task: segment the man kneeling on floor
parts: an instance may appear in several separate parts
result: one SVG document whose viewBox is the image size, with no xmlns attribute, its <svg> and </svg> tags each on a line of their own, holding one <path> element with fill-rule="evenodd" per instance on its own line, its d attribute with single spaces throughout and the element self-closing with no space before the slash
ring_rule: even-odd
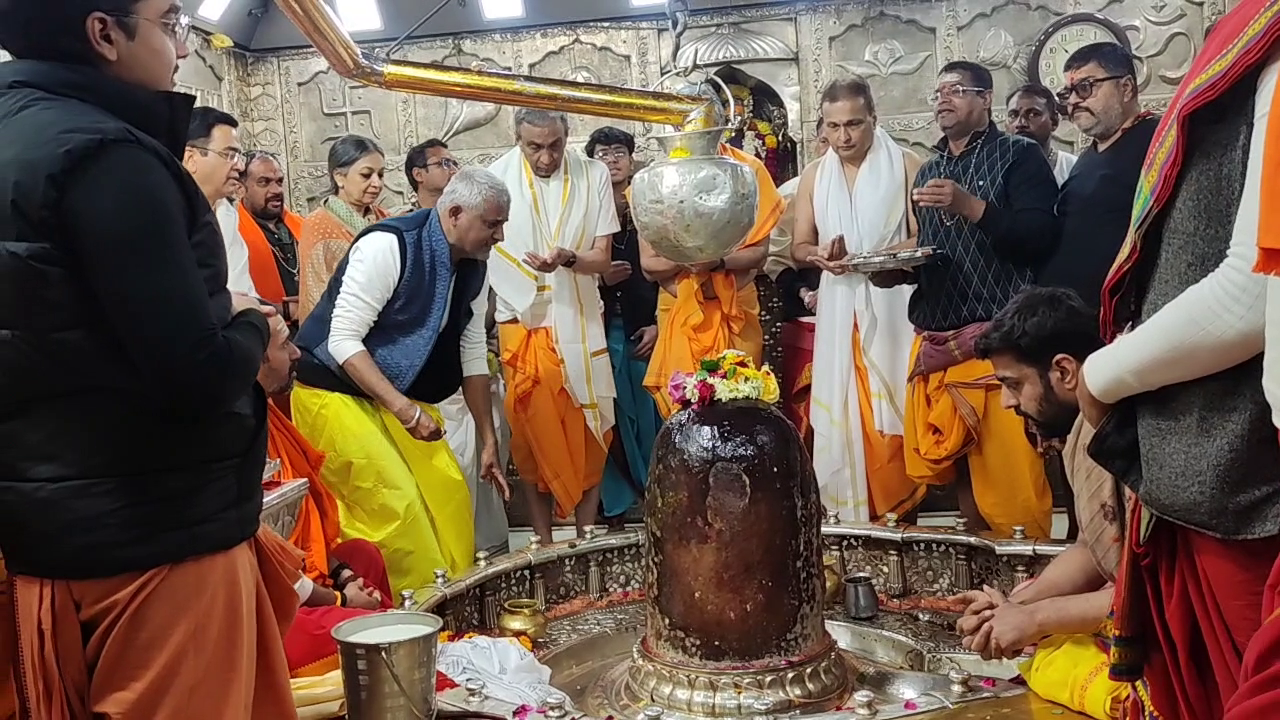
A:
<svg viewBox="0 0 1280 720">
<path fill-rule="evenodd" d="M 956 597 L 971 603 L 957 625 L 965 648 L 980 653 L 985 659 L 1014 658 L 1038 643 L 1035 654 L 1021 669 L 1031 688 L 1042 696 L 1099 719 L 1118 717 L 1119 707 L 1128 693 L 1127 686 L 1107 679 L 1108 654 L 1101 640 L 1093 636 L 1107 624 L 1120 557 L 1122 501 L 1114 478 L 1094 463 L 1085 451 L 1094 433 L 1080 415 L 1075 393 L 1083 360 L 1102 345 L 1095 313 L 1070 289 L 1029 288 L 1021 292 L 995 318 L 974 344 L 978 358 L 990 360 L 1003 390 L 1003 405 L 1031 421 L 1044 438 L 1066 438 L 1063 455 L 1067 478 L 1074 492 L 1080 529 L 1077 541 L 1052 561 L 1038 577 L 1014 589 L 1007 597 L 996 589 L 971 590 Z"/>
</svg>

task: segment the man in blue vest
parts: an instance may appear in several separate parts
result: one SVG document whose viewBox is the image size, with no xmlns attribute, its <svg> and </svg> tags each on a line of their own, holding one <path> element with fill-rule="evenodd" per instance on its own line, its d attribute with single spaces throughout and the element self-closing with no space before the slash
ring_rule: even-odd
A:
<svg viewBox="0 0 1280 720">
<path fill-rule="evenodd" d="M 374 542 L 383 553 L 394 591 L 429 585 L 438 567 L 457 574 L 469 566 L 475 550 L 472 503 L 462 472 L 445 439 L 443 422 L 435 406 L 461 389 L 480 432 L 493 432 L 485 321 L 488 305 L 487 257 L 492 247 L 502 241 L 511 199 L 503 182 L 484 169 L 466 168 L 457 173 L 433 208 L 379 222 L 363 232 L 335 271 L 322 298 L 300 328 L 296 343 L 302 351 L 292 398 L 294 424 L 326 457 L 321 479 L 340 505 L 344 538 L 357 537 Z M 496 460 L 483 466 L 481 478 L 507 490 Z"/>
</svg>

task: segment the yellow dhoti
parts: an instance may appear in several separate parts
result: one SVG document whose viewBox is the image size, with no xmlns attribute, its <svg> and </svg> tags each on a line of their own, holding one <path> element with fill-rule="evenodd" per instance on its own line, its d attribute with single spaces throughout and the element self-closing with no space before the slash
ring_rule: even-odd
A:
<svg viewBox="0 0 1280 720">
<path fill-rule="evenodd" d="M 326 456 L 320 479 L 338 501 L 342 539 L 362 538 L 374 543 L 383 554 L 393 590 L 416 589 L 434 583 L 434 569 L 445 568 L 455 575 L 470 567 L 475 549 L 471 499 L 462 473 L 446 441 L 424 442 L 411 437 L 396 418 L 369 400 L 299 385 L 292 392 L 293 421 L 302 434 Z M 418 403 L 442 428 L 444 422 L 434 406 Z"/>
<path fill-rule="evenodd" d="M 989 361 L 966 359 L 941 370 L 913 377 L 908 383 L 908 405 L 905 412 L 905 464 L 910 480 L 920 484 L 947 484 L 954 479 L 956 461 L 966 458 L 975 501 L 984 519 L 996 533 L 1009 535 L 1014 525 L 1024 525 L 1028 537 L 1049 538 L 1052 520 L 1052 498 L 1042 459 L 1026 438 L 1024 419 L 1001 405 L 1001 386 Z M 911 365 L 915 367 L 923 338 L 918 335 L 912 349 Z"/>
<path fill-rule="evenodd" d="M 536 485 L 539 491 L 553 495 L 558 517 L 571 516 L 585 493 L 599 484 L 603 474 L 611 432 L 606 434 L 604 446 L 593 434 L 583 410 L 573 399 L 564 383 L 562 364 L 548 328 L 527 329 L 514 321 L 498 325 L 504 375 L 507 388 L 505 407 L 511 430 L 511 457 L 522 479 Z"/>
</svg>

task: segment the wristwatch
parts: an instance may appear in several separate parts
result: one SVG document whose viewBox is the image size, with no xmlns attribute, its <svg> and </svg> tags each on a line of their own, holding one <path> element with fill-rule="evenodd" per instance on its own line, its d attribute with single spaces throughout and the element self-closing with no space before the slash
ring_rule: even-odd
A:
<svg viewBox="0 0 1280 720">
<path fill-rule="evenodd" d="M 572 268 L 576 263 L 578 261 L 578 257 L 574 251 L 570 251 L 570 257 L 562 263 L 562 267 L 568 268 Z"/>
</svg>

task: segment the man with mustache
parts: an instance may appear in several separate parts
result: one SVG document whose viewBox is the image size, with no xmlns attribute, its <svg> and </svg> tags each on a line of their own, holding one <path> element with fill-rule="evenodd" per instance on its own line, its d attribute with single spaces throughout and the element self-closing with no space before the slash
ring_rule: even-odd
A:
<svg viewBox="0 0 1280 720">
<path fill-rule="evenodd" d="M 1147 150 L 1160 119 L 1141 109 L 1134 63 L 1131 53 L 1118 43 L 1104 42 L 1083 46 L 1070 55 L 1064 65 L 1066 83 L 1058 98 L 1068 109 L 1068 115 L 1081 133 L 1092 140 L 1061 189 L 1056 210 L 1058 221 L 1058 246 L 1037 277 L 1040 285 L 1071 288 L 1091 307 L 1099 307 L 1102 284 L 1126 236 L 1132 209 L 1132 199 Z"/>
<path fill-rule="evenodd" d="M 507 389 L 506 410 L 512 433 L 511 454 L 524 486 L 536 534 L 545 541 L 551 541 L 553 503 L 557 517 L 573 516 L 580 535 L 596 521 L 601 481 L 614 422 L 615 388 L 597 279 L 611 270 L 612 236 L 620 229 L 608 167 L 567 148 L 569 125 L 564 113 L 522 108 L 515 113 L 516 145 L 490 167 L 510 190 L 512 207 L 506 230 L 507 246 L 497 246 L 490 271 L 497 300 L 496 316 Z"/>
<path fill-rule="evenodd" d="M 1001 132 L 991 119 L 992 76 L 985 67 L 964 60 L 943 66 L 932 100 L 943 137 L 936 145 L 937 154 L 925 161 L 915 179 L 912 199 L 919 226 L 918 245 L 934 248 L 942 256 L 911 271 L 894 271 L 871 276 L 881 287 L 916 282 L 907 313 L 917 332 L 910 364 L 904 438 L 908 476 L 920 484 L 948 484 L 956 480 L 960 507 L 974 529 L 987 526 L 1006 536 L 1019 524 L 1033 537 L 1049 537 L 1053 503 L 1041 456 L 1027 439 L 1023 420 L 1000 404 L 1000 384 L 993 379 L 990 363 L 974 356 L 974 340 L 1018 291 L 1034 283 L 1035 271 L 1053 249 L 1054 207 L 1059 189 L 1041 148 L 1033 141 Z"/>
<path fill-rule="evenodd" d="M 1114 478 L 1090 459 L 1085 450 L 1094 430 L 1081 419 L 1075 394 L 1084 360 L 1102 345 L 1094 310 L 1068 289 L 1028 287 L 998 313 L 975 343 L 976 356 L 990 361 L 1001 386 L 1002 405 L 1027 419 L 1042 437 L 1064 441 L 1063 460 L 1082 527 L 1076 542 L 1051 562 L 1037 578 L 1014 589 L 1008 596 L 992 588 L 970 591 L 953 598 L 970 603 L 957 625 L 965 647 L 988 659 L 1017 657 L 1029 646 L 1039 643 L 1038 659 L 1069 645 L 1081 677 L 1104 673 L 1109 658 L 1091 636 L 1101 628 L 1109 612 L 1119 564 L 1122 502 Z M 1061 674 L 1038 675 L 1035 664 L 1024 675 L 1033 690 L 1082 712 L 1097 707 L 1065 690 Z M 1095 700 L 1104 696 L 1108 709 L 1128 696 L 1127 686 L 1110 682 L 1105 693 L 1089 690 Z"/>
<path fill-rule="evenodd" d="M 247 155 L 243 174 L 244 196 L 238 205 L 238 228 L 247 248 L 249 272 L 260 297 L 284 309 L 285 320 L 296 330 L 295 314 L 297 309 L 298 276 L 297 238 L 301 230 L 302 218 L 285 207 L 285 177 L 282 165 L 274 154 L 264 151 L 254 151 Z"/>
<path fill-rule="evenodd" d="M 1058 104 L 1052 92 L 1046 87 L 1037 83 L 1028 83 L 1017 88 L 1006 97 L 1006 131 L 1032 140 L 1039 144 L 1053 169 L 1055 178 L 1060 186 L 1065 182 L 1077 161 L 1077 156 L 1054 147 L 1052 143 L 1052 135 L 1059 125 Z"/>
</svg>

